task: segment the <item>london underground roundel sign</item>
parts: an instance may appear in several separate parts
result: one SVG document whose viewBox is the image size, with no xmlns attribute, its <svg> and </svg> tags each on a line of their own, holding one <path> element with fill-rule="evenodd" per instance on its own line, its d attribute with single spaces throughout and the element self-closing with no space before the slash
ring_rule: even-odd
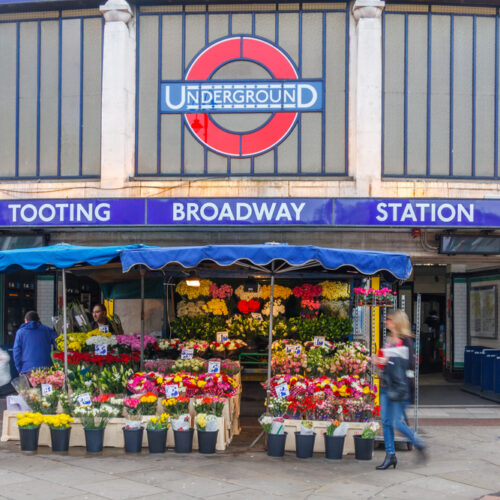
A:
<svg viewBox="0 0 500 500">
<path fill-rule="evenodd" d="M 300 112 L 323 111 L 323 81 L 316 79 L 300 79 L 298 72 L 292 61 L 283 50 L 266 40 L 252 36 L 240 35 L 221 39 L 205 47 L 191 62 L 182 81 L 161 81 L 160 92 L 160 112 L 165 113 L 183 113 L 187 125 L 194 136 L 203 144 L 215 152 L 232 157 L 247 157 L 259 155 L 273 148 L 286 138 L 293 128 Z M 272 115 L 265 123 L 256 129 L 246 132 L 226 130 L 217 123 L 211 116 L 218 113 L 266 113 Z M 241 61 L 258 64 L 270 74 L 271 79 L 253 80 L 212 80 L 214 73 L 225 65 L 235 61 Z"/>
</svg>

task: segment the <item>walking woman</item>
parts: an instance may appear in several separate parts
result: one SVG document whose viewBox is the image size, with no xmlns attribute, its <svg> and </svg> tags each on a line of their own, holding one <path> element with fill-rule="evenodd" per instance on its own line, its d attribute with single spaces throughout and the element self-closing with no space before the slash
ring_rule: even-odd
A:
<svg viewBox="0 0 500 500">
<path fill-rule="evenodd" d="M 407 437 L 420 454 L 421 458 L 425 458 L 425 445 L 407 424 L 404 413 L 404 409 L 409 399 L 409 393 L 410 389 L 407 376 L 410 365 L 409 360 L 409 348 L 403 344 L 403 337 L 411 336 L 410 324 L 406 312 L 399 310 L 394 310 L 387 314 L 386 325 L 387 333 L 386 342 L 379 355 L 374 357 L 374 361 L 382 371 L 381 378 L 381 389 L 380 393 L 381 413 L 386 454 L 384 462 L 375 469 L 384 470 L 392 466 L 396 468 L 397 460 L 395 453 L 394 434 L 394 428 Z"/>
</svg>

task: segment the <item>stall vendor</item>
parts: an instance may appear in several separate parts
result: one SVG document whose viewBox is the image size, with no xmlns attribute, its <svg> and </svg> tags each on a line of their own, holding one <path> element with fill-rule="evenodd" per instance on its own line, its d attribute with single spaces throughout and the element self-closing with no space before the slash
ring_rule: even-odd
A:
<svg viewBox="0 0 500 500">
<path fill-rule="evenodd" d="M 92 325 L 92 329 L 99 329 L 100 327 L 107 326 L 110 333 L 115 333 L 113 327 L 109 321 L 107 317 L 107 312 L 106 307 L 102 304 L 96 304 L 93 308 L 92 312 L 93 320 Z"/>
</svg>

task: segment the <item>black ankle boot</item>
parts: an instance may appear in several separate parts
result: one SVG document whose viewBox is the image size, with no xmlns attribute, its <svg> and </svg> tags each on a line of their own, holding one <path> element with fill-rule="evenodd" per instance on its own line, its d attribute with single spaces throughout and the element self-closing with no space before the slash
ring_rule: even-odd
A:
<svg viewBox="0 0 500 500">
<path fill-rule="evenodd" d="M 384 462 L 380 465 L 375 468 L 378 470 L 384 470 L 392 466 L 396 468 L 397 463 L 397 459 L 395 454 L 386 454 Z"/>
</svg>

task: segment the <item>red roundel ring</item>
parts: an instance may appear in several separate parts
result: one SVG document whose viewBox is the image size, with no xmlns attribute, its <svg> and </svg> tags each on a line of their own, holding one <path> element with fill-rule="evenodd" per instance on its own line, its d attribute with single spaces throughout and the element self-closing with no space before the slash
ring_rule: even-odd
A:
<svg viewBox="0 0 500 500">
<path fill-rule="evenodd" d="M 185 76 L 185 80 L 207 80 L 218 67 L 233 60 L 248 60 L 259 63 L 267 69 L 275 79 L 297 79 L 298 76 L 294 66 L 287 56 L 276 47 L 261 39 L 243 36 L 238 36 L 224 39 L 214 43 L 201 52 L 192 63 Z M 244 157 L 257 155 L 265 152 L 277 145 L 280 141 L 286 137 L 294 125 L 298 114 L 297 112 L 277 112 L 263 127 L 248 133 L 234 133 L 221 129 L 217 124 L 213 122 L 208 114 L 201 114 L 203 127 L 193 127 L 194 122 L 200 114 L 186 113 L 185 118 L 192 133 L 204 144 L 213 151 L 229 156 Z"/>
</svg>

